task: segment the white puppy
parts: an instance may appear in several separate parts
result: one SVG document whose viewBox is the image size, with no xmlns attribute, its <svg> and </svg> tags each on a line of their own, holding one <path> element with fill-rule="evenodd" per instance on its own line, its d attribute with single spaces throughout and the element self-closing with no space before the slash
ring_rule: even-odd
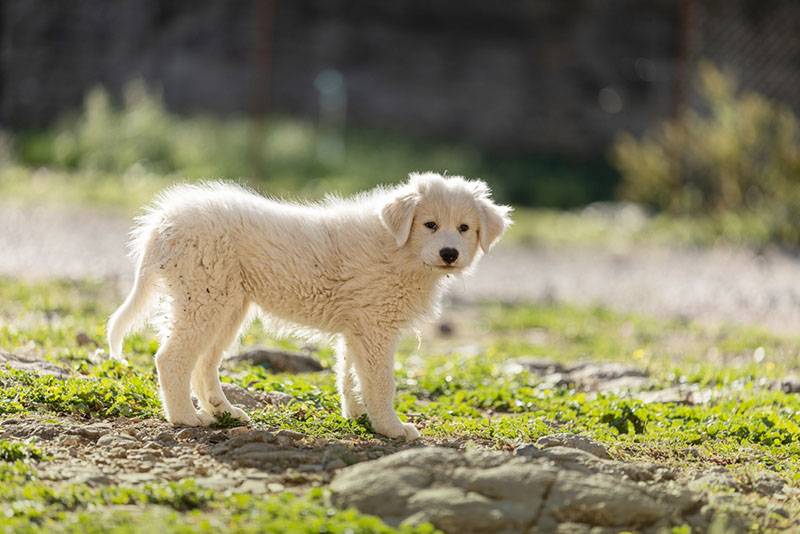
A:
<svg viewBox="0 0 800 534">
<path fill-rule="evenodd" d="M 400 421 L 393 409 L 394 386 L 394 351 L 401 331 L 435 309 L 447 274 L 462 272 L 493 245 L 510 223 L 510 208 L 493 204 L 486 183 L 432 174 L 412 174 L 407 183 L 390 189 L 380 188 L 348 200 L 332 199 L 320 204 L 288 204 L 264 198 L 231 184 L 180 185 L 164 192 L 136 227 L 132 246 L 137 259 L 136 278 L 130 294 L 108 322 L 111 357 L 121 359 L 123 336 L 148 308 L 156 295 L 169 297 L 168 327 L 155 358 L 166 419 L 177 425 L 207 425 L 224 412 L 247 421 L 245 412 L 231 405 L 221 388 L 217 371 L 224 351 L 234 342 L 253 304 L 271 318 L 339 337 L 337 372 L 343 417 L 354 418 L 366 413 L 378 434 L 411 440 L 420 436 L 414 425 Z M 193 390 L 201 409 L 196 410 L 190 397 Z"/>
</svg>

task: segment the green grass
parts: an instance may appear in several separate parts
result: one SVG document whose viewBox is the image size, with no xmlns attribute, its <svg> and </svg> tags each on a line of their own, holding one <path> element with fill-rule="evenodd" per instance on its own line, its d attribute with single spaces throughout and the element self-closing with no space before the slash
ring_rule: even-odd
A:
<svg viewBox="0 0 800 534">
<path fill-rule="evenodd" d="M 13 442 L 5 440 L 0 440 L 0 462 L 16 462 L 22 460 L 40 460 L 45 457 L 44 453 L 37 447 L 28 443 Z"/>
<path fill-rule="evenodd" d="M 302 496 L 284 493 L 264 497 L 245 494 L 223 494 L 200 487 L 190 480 L 164 484 L 149 484 L 139 487 L 107 486 L 95 489 L 84 484 L 63 484 L 56 487 L 37 479 L 35 471 L 20 462 L 9 465 L 0 464 L 0 500 L 5 512 L 0 517 L 0 531 L 6 532 L 121 533 L 145 532 L 154 529 L 164 532 L 217 532 L 222 531 L 284 533 L 391 533 L 395 532 L 424 534 L 435 532 L 431 526 L 390 528 L 378 518 L 357 513 L 353 510 L 336 510 L 327 505 L 324 490 L 315 489 Z"/>
<path fill-rule="evenodd" d="M 528 305 L 510 306 L 489 304 L 454 312 L 455 337 L 426 336 L 420 346 L 413 337 L 402 341 L 399 352 L 397 409 L 403 419 L 415 421 L 428 441 L 469 442 L 504 450 L 558 431 L 585 434 L 606 443 L 616 459 L 653 461 L 680 470 L 697 471 L 722 466 L 745 484 L 763 471 L 775 472 L 791 486 L 800 487 L 800 396 L 768 388 L 769 383 L 800 371 L 799 341 L 747 327 L 703 327 L 683 321 L 667 321 L 591 308 Z M 33 351 L 75 373 L 65 379 L 10 370 L 0 371 L 0 414 L 66 414 L 91 419 L 119 416 L 160 417 L 152 357 L 158 345 L 151 331 L 128 337 L 124 348 L 132 367 L 95 359 L 96 346 L 78 344 L 79 331 L 102 341 L 105 319 L 121 297 L 103 284 L 88 282 L 25 283 L 0 278 L 0 347 L 8 351 Z M 203 500 L 187 512 L 175 501 L 163 502 L 140 489 L 76 490 L 66 495 L 35 480 L 30 490 L 30 506 L 44 516 L 35 519 L 27 509 L 4 520 L 14 525 L 52 526 L 48 521 L 60 521 L 66 530 L 107 524 L 123 530 L 157 521 L 177 530 L 181 520 L 202 531 L 205 524 L 248 525 L 266 529 L 298 519 L 293 510 L 328 522 L 333 532 L 338 521 L 356 520 L 352 512 L 327 511 L 316 497 L 274 497 L 260 504 L 240 496 L 241 502 L 199 490 L 186 498 Z M 256 426 L 289 429 L 328 439 L 375 440 L 367 420 L 349 421 L 340 417 L 333 374 L 273 375 L 258 367 L 240 365 L 225 379 L 254 390 L 286 392 L 295 398 L 290 404 L 251 412 Z M 648 403 L 611 394 L 592 394 L 545 386 L 536 374 L 507 371 L 507 360 L 522 356 L 537 356 L 565 363 L 580 361 L 621 361 L 647 369 L 656 388 L 678 384 L 695 385 L 714 394 L 707 404 Z M 0 443 L 0 452 L 12 466 L 42 458 L 28 446 Z M 244 342 L 292 346 L 300 341 L 273 341 L 258 323 L 246 332 Z M 115 499 L 142 504 L 146 511 L 130 523 L 127 512 L 115 510 Z M 284 515 L 274 512 L 276 499 L 294 499 Z M 319 354 L 325 366 L 332 367 L 332 352 L 327 348 Z M 795 517 L 800 513 L 800 503 L 786 505 Z M 8 493 L 0 501 L 19 498 Z M 762 347 L 763 360 L 753 354 Z M 64 500 L 78 504 L 64 507 Z"/>
<path fill-rule="evenodd" d="M 578 246 L 610 249 L 629 248 L 643 245 L 650 246 L 708 247 L 716 245 L 738 246 L 756 249 L 762 249 L 776 244 L 763 219 L 757 216 L 738 213 L 724 213 L 711 218 L 702 215 L 682 216 L 665 214 L 647 215 L 635 208 L 628 207 L 615 215 L 592 209 L 567 211 L 542 208 L 530 209 L 518 209 L 513 213 L 514 225 L 501 243 L 540 246 Z"/>
</svg>

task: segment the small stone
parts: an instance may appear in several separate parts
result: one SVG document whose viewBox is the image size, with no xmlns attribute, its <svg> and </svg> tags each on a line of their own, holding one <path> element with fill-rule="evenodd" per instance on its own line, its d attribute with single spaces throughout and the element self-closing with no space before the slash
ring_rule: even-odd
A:
<svg viewBox="0 0 800 534">
<path fill-rule="evenodd" d="M 239 426 L 231 428 L 226 431 L 229 437 L 233 437 L 251 432 L 250 428 L 246 426 Z"/>
<path fill-rule="evenodd" d="M 274 483 L 271 483 L 267 484 L 267 489 L 271 492 L 276 493 L 281 492 L 285 490 L 285 486 L 283 484 L 272 482 Z"/>
<path fill-rule="evenodd" d="M 709 489 L 713 490 L 726 489 L 730 489 L 736 491 L 740 491 L 740 485 L 732 475 L 726 470 L 722 468 L 719 468 L 706 471 L 693 480 L 688 483 L 688 488 L 693 491 L 704 491 Z"/>
<path fill-rule="evenodd" d="M 133 448 L 139 445 L 139 441 L 130 436 L 122 434 L 108 434 L 100 437 L 97 441 L 97 445 L 116 448 L 125 449 Z"/>
<path fill-rule="evenodd" d="M 155 437 L 155 441 L 165 447 L 172 447 L 178 444 L 175 438 L 175 435 L 171 432 L 164 431 L 160 433 Z"/>
<path fill-rule="evenodd" d="M 306 354 L 272 349 L 260 348 L 256 348 L 231 357 L 227 361 L 236 362 L 247 362 L 252 364 L 264 366 L 273 372 L 280 373 L 295 373 L 318 372 L 324 369 L 318 360 Z"/>
<path fill-rule="evenodd" d="M 336 458 L 325 464 L 325 470 L 335 470 L 343 468 L 349 465 L 345 461 L 340 458 Z"/>
<path fill-rule="evenodd" d="M 438 332 L 441 337 L 451 337 L 454 333 L 455 329 L 452 323 L 447 322 L 443 321 L 438 324 Z"/>
<path fill-rule="evenodd" d="M 670 388 L 648 391 L 643 391 L 636 394 L 635 397 L 645 403 L 650 404 L 657 404 L 666 403 L 690 405 L 691 392 L 680 386 L 675 386 Z"/>
<path fill-rule="evenodd" d="M 116 475 L 120 480 L 122 482 L 130 484 L 139 484 L 151 482 L 157 478 L 155 474 L 151 471 L 152 472 L 134 473 L 123 473 Z"/>
<path fill-rule="evenodd" d="M 760 474 L 753 484 L 754 490 L 766 496 L 772 496 L 782 491 L 786 483 L 778 476 L 773 473 L 765 472 Z"/>
<path fill-rule="evenodd" d="M 76 342 L 78 346 L 95 345 L 95 346 L 100 345 L 96 341 L 89 336 L 86 332 L 81 331 L 76 334 Z"/>
<path fill-rule="evenodd" d="M 651 384 L 649 379 L 645 377 L 635 376 L 623 376 L 623 377 L 587 383 L 585 389 L 593 391 L 597 391 L 609 393 L 623 393 L 641 390 L 647 388 Z"/>
<path fill-rule="evenodd" d="M 287 405 L 296 399 L 291 395 L 283 392 L 279 392 L 270 392 L 265 394 L 265 398 L 267 399 L 269 403 L 275 406 L 282 406 Z"/>
<path fill-rule="evenodd" d="M 174 437 L 178 440 L 196 440 L 204 435 L 208 431 L 204 428 L 200 427 L 188 427 L 182 429 L 175 433 Z"/>
<path fill-rule="evenodd" d="M 102 436 L 108 435 L 111 430 L 111 425 L 103 423 L 96 423 L 90 425 L 82 426 L 75 428 L 74 432 L 80 436 L 87 438 L 94 441 L 98 440 Z"/>
<path fill-rule="evenodd" d="M 227 383 L 223 383 L 222 388 L 225 395 L 232 404 L 236 405 L 249 410 L 259 409 L 270 403 L 263 393 L 256 391 L 251 391 L 234 384 Z"/>
<path fill-rule="evenodd" d="M 107 454 L 108 458 L 124 459 L 128 457 L 128 453 L 127 453 L 126 449 L 119 447 L 115 447 L 110 450 Z"/>
<path fill-rule="evenodd" d="M 94 488 L 113 484 L 114 482 L 112 478 L 104 474 L 101 474 L 85 478 L 82 482 L 87 485 Z M 72 481 L 73 483 L 78 482 L 74 478 Z"/>
<path fill-rule="evenodd" d="M 230 479 L 222 475 L 215 474 L 207 477 L 196 478 L 195 481 L 199 486 L 215 490 L 224 490 L 228 489 L 233 485 Z"/>
<path fill-rule="evenodd" d="M 800 377 L 796 376 L 786 376 L 782 380 L 776 381 L 773 385 L 773 389 L 777 389 L 784 392 L 788 394 L 795 393 L 800 393 Z"/>
<path fill-rule="evenodd" d="M 550 359 L 534 357 L 521 357 L 508 360 L 503 367 L 503 371 L 508 374 L 518 374 L 523 371 L 527 371 L 531 373 L 543 376 L 555 373 L 562 373 L 566 370 L 563 365 Z"/>
<path fill-rule="evenodd" d="M 568 373 L 571 380 L 581 389 L 591 391 L 614 392 L 637 391 L 645 388 L 651 383 L 645 370 L 619 363 L 610 362 L 608 363 L 586 363 L 571 369 Z"/>
<path fill-rule="evenodd" d="M 303 464 L 296 467 L 299 472 L 307 472 L 305 473 L 314 472 L 320 472 L 325 468 L 320 464 Z"/>
<path fill-rule="evenodd" d="M 247 479 L 236 489 L 238 492 L 249 493 L 259 495 L 267 492 L 267 484 L 263 480 L 259 480 Z"/>
<path fill-rule="evenodd" d="M 288 444 L 302 439 L 306 436 L 303 434 L 295 431 L 289 430 L 280 430 L 276 435 L 278 442 L 283 445 Z"/>
<path fill-rule="evenodd" d="M 67 436 L 62 436 L 59 442 L 61 445 L 70 447 L 70 446 L 74 447 L 82 445 L 82 442 L 80 438 L 76 436 L 66 435 Z"/>
<path fill-rule="evenodd" d="M 606 447 L 599 442 L 585 436 L 561 433 L 542 437 L 537 440 L 536 445 L 543 449 L 557 446 L 561 446 L 581 450 L 601 459 L 611 459 Z"/>
</svg>

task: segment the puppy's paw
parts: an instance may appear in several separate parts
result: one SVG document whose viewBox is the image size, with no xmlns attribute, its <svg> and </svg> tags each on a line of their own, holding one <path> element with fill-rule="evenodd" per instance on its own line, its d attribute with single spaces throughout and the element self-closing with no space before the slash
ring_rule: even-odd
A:
<svg viewBox="0 0 800 534">
<path fill-rule="evenodd" d="M 201 422 L 200 426 L 209 426 L 216 422 L 216 417 L 213 415 L 202 409 L 196 411 L 196 416 Z"/>
<path fill-rule="evenodd" d="M 177 415 L 168 415 L 167 420 L 174 426 L 197 427 L 210 426 L 215 420 L 215 418 L 206 412 L 201 410 L 194 413 L 190 413 Z"/>
<path fill-rule="evenodd" d="M 366 413 L 366 409 L 363 404 L 355 399 L 351 398 L 344 398 L 342 404 L 342 416 L 346 419 L 357 419 Z"/>
<path fill-rule="evenodd" d="M 108 360 L 113 361 L 115 361 L 126 367 L 130 367 L 130 364 L 128 360 L 124 357 L 120 355 L 116 356 L 109 356 Z M 94 352 L 97 355 L 102 352 L 102 349 L 96 349 L 98 350 Z"/>
<path fill-rule="evenodd" d="M 416 426 L 411 423 L 404 423 L 403 425 L 404 437 L 405 441 L 409 442 L 414 441 L 422 436 Z"/>
<path fill-rule="evenodd" d="M 251 420 L 249 416 L 245 411 L 240 408 L 232 406 L 227 411 L 233 419 L 236 419 L 244 423 L 248 423 Z"/>
<path fill-rule="evenodd" d="M 399 423 L 398 425 L 388 429 L 378 429 L 377 432 L 388 437 L 398 439 L 403 439 L 408 442 L 414 441 L 420 437 L 420 434 L 416 427 L 411 423 Z"/>
</svg>

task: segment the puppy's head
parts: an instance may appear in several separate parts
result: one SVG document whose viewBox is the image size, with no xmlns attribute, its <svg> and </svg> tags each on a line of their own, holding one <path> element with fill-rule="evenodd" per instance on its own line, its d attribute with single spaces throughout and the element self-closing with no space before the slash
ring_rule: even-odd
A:
<svg viewBox="0 0 800 534">
<path fill-rule="evenodd" d="M 434 173 L 410 174 L 408 183 L 396 190 L 394 195 L 383 207 L 380 215 L 384 225 L 392 234 L 399 249 L 406 247 L 420 259 L 420 265 L 443 272 L 458 272 L 470 266 L 475 258 L 477 251 L 487 252 L 500 237 L 510 224 L 510 207 L 497 205 L 492 201 L 488 186 L 480 180 L 467 180 L 459 176 L 445 177 Z"/>
</svg>

